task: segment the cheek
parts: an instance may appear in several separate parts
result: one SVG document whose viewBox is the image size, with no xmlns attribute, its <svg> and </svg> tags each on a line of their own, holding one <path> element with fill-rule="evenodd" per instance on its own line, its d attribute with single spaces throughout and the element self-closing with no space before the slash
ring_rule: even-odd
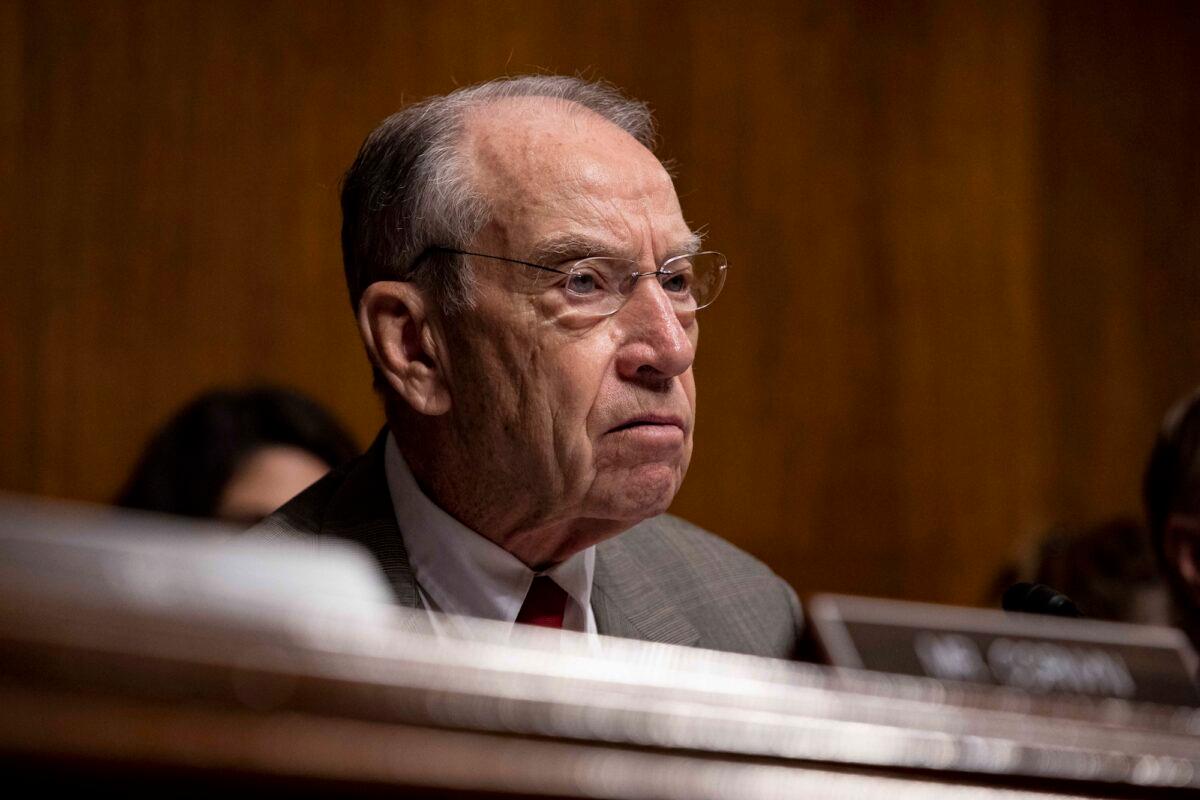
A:
<svg viewBox="0 0 1200 800">
<path fill-rule="evenodd" d="M 608 359 L 602 348 L 583 338 L 564 337 L 560 331 L 532 330 L 518 335 L 512 330 L 491 333 L 470 374 L 461 376 L 458 389 L 472 398 L 474 416 L 489 417 L 484 426 L 493 429 L 512 457 L 522 452 L 530 469 L 550 470 L 569 482 L 586 481 L 592 460 L 593 420 L 603 416 L 593 414 L 604 383 L 604 372 Z"/>
<path fill-rule="evenodd" d="M 680 377 L 680 382 L 689 405 L 694 413 L 696 407 L 697 393 L 693 369 L 689 367 Z"/>
<path fill-rule="evenodd" d="M 575 352 L 570 360 L 560 363 L 560 370 L 556 377 L 556 404 L 553 410 L 555 435 L 559 450 L 570 460 L 578 461 L 578 469 L 589 471 L 597 439 L 606 431 L 606 398 L 616 393 L 610 388 L 613 382 L 605 379 L 604 361 L 592 358 L 588 354 Z"/>
<path fill-rule="evenodd" d="M 529 319 L 512 306 L 511 298 L 504 297 L 498 300 L 490 293 L 482 292 L 475 312 L 461 320 L 452 332 L 448 376 L 454 400 L 477 425 L 491 419 L 508 429 L 528 424 L 533 410 L 540 404 L 537 396 L 545 394 L 546 354 Z"/>
</svg>

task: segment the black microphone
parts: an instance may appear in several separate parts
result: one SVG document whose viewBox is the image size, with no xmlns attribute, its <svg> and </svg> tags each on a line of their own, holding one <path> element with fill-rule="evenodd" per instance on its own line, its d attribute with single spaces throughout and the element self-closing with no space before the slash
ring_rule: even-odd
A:
<svg viewBox="0 0 1200 800">
<path fill-rule="evenodd" d="M 1002 606 L 1004 610 L 1028 613 L 1034 613 L 1076 618 L 1084 616 L 1069 597 L 1044 584 L 1020 582 L 1013 585 L 1003 593 Z"/>
</svg>

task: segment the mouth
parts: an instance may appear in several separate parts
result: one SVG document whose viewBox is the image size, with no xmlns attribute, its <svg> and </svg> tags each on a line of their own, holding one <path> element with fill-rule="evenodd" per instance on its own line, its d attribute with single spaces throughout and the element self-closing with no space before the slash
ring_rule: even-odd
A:
<svg viewBox="0 0 1200 800">
<path fill-rule="evenodd" d="M 684 424 L 681 418 L 671 415 L 665 415 L 647 414 L 628 419 L 610 429 L 607 433 L 614 433 L 642 428 L 668 428 L 673 427 L 684 431 Z"/>
</svg>

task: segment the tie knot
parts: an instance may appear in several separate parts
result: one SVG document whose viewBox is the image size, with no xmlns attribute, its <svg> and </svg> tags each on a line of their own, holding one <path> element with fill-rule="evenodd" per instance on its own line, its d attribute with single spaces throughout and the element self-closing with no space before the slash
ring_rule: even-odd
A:
<svg viewBox="0 0 1200 800">
<path fill-rule="evenodd" d="M 566 592 L 548 576 L 540 575 L 534 578 L 516 620 L 519 623 L 561 629 L 563 625 L 564 613 L 568 596 Z"/>
</svg>

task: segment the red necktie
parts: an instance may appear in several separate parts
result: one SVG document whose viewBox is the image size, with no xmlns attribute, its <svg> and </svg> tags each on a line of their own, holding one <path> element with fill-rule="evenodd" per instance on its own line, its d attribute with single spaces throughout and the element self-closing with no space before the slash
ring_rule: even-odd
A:
<svg viewBox="0 0 1200 800">
<path fill-rule="evenodd" d="M 548 576 L 540 575 L 534 578 L 516 620 L 519 623 L 561 629 L 563 625 L 565 605 L 569 595 Z"/>
</svg>

